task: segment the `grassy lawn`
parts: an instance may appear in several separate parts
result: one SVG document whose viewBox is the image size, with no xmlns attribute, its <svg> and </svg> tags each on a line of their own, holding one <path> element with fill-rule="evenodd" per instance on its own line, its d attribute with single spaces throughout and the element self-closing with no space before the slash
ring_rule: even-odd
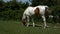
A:
<svg viewBox="0 0 60 34">
<path fill-rule="evenodd" d="M 53 28 L 53 26 L 55 25 L 59 27 L 60 27 L 60 23 L 59 25 L 55 24 L 53 25 L 53 24 L 47 24 L 51 27 L 44 29 L 40 27 L 31 27 L 33 26 L 27 27 L 22 25 L 21 20 L 20 22 L 18 21 L 11 21 L 13 20 L 9 21 L 4 21 L 0 20 L 0 34 L 60 34 L 60 28 Z"/>
</svg>

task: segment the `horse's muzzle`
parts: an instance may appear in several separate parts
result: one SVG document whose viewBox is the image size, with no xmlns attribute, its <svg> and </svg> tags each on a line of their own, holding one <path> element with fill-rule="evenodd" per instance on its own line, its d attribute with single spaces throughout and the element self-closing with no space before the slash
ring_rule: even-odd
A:
<svg viewBox="0 0 60 34">
<path fill-rule="evenodd" d="M 22 22 L 24 26 L 26 26 L 26 22 L 24 18 L 22 21 Z"/>
</svg>

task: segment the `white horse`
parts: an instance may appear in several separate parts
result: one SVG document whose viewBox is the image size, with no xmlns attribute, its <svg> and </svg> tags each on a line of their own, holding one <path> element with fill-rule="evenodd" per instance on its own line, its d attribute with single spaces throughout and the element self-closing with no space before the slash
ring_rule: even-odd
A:
<svg viewBox="0 0 60 34">
<path fill-rule="evenodd" d="M 47 24 L 46 23 L 45 12 L 45 10 L 49 7 L 47 6 L 37 6 L 35 7 L 29 7 L 24 11 L 22 19 L 23 24 L 26 25 L 25 23 L 26 21 L 26 17 L 27 19 L 27 28 L 29 25 L 29 17 L 31 17 L 33 15 L 39 15 L 40 14 L 43 19 L 44 23 L 44 28 L 46 28 Z M 35 24 L 33 19 L 32 17 L 33 27 L 35 27 Z"/>
</svg>

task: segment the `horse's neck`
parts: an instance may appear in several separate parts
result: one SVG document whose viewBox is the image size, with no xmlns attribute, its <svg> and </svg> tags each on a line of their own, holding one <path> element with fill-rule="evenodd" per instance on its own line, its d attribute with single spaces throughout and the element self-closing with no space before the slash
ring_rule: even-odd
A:
<svg viewBox="0 0 60 34">
<path fill-rule="evenodd" d="M 30 16 L 34 14 L 33 9 L 33 7 L 29 7 L 24 11 L 24 15 L 25 14 Z"/>
</svg>

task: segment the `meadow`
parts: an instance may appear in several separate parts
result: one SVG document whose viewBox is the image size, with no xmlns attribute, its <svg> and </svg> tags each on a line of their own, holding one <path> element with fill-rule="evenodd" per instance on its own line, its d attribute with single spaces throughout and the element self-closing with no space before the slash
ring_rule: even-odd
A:
<svg viewBox="0 0 60 34">
<path fill-rule="evenodd" d="M 44 27 L 33 27 L 31 26 L 27 27 L 22 25 L 21 21 L 8 20 L 3 20 L 5 21 L 1 20 L 0 21 L 0 34 L 60 34 L 60 27 L 59 29 L 60 25 L 60 24 L 46 23 L 51 27 L 49 27 L 45 29 L 42 28 Z M 41 25 L 40 23 L 39 25 Z M 54 26 L 55 26 L 55 27 L 54 28 Z M 57 26 L 57 27 L 56 28 L 56 26 Z"/>
</svg>

